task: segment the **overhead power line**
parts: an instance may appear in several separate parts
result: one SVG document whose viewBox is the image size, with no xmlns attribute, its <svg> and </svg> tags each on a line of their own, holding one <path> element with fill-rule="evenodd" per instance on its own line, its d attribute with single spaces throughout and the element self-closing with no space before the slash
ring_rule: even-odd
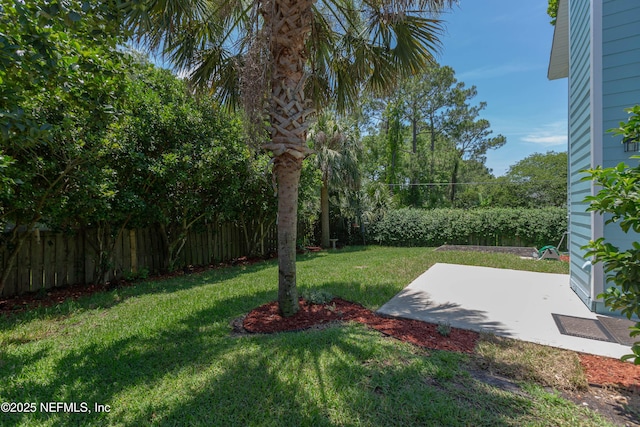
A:
<svg viewBox="0 0 640 427">
<path fill-rule="evenodd" d="M 554 183 L 557 181 L 549 180 L 543 180 L 545 181 L 521 182 L 498 182 L 494 181 L 484 182 L 462 182 L 452 183 L 455 185 L 507 185 L 539 184 Z M 405 187 L 410 186 L 448 186 L 453 184 L 451 183 L 394 183 L 390 184 L 386 184 L 384 185 Z"/>
</svg>

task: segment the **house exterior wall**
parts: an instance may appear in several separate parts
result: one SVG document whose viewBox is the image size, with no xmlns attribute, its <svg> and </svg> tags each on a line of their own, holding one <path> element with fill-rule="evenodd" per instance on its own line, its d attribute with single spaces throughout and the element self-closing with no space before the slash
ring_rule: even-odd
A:
<svg viewBox="0 0 640 427">
<path fill-rule="evenodd" d="M 606 130 L 619 127 L 619 121 L 626 121 L 629 115 L 623 110 L 640 103 L 640 0 L 606 0 L 603 5 L 602 58 L 603 128 L 603 167 L 613 167 L 621 162 L 630 163 L 630 156 L 639 153 L 625 152 L 621 141 L 621 137 L 613 135 Z"/>
<path fill-rule="evenodd" d="M 619 127 L 619 122 L 627 120 L 628 116 L 624 109 L 640 104 L 640 0 L 604 0 L 602 4 L 602 117 L 601 154 L 603 167 L 612 167 L 622 162 L 636 166 L 638 161 L 629 158 L 639 152 L 625 152 L 620 136 L 613 135 L 607 130 Z M 633 241 L 640 241 L 640 235 L 631 231 L 626 234 L 621 230 L 618 224 L 608 224 L 603 227 L 603 234 L 606 240 L 623 249 L 630 248 Z M 604 281 L 604 275 L 600 275 L 595 282 L 596 290 L 600 292 L 608 286 Z M 595 306 L 597 312 L 608 311 L 600 301 Z"/>
<path fill-rule="evenodd" d="M 640 103 L 640 0 L 560 0 L 558 12 L 558 23 L 555 29 L 548 73 L 550 79 L 569 77 L 569 179 L 569 248 L 571 257 L 570 282 L 572 288 L 592 311 L 604 313 L 610 312 L 597 297 L 608 286 L 601 262 L 590 267 L 584 256 L 585 250 L 580 249 L 590 241 L 603 237 L 606 241 L 625 250 L 640 239 L 640 233 L 623 233 L 618 224 L 605 224 L 607 218 L 593 212 L 587 212 L 588 204 L 584 202 L 585 197 L 597 194 L 598 189 L 592 181 L 581 181 L 585 176 L 583 170 L 600 166 L 611 167 L 621 162 L 635 166 L 639 160 L 629 158 L 639 152 L 626 152 L 620 136 L 613 135 L 607 130 L 619 127 L 619 122 L 627 120 L 628 114 L 623 110 Z"/>
<path fill-rule="evenodd" d="M 570 269 L 570 286 L 587 305 L 591 307 L 591 269 L 583 269 L 584 261 L 584 251 L 579 249 L 591 239 L 592 217 L 586 210 L 587 205 L 583 201 L 585 197 L 591 194 L 591 184 L 580 179 L 584 176 L 579 172 L 591 167 L 592 102 L 591 59 L 592 50 L 591 39 L 591 9 L 590 2 L 580 1 L 569 1 L 569 157 L 568 173 L 569 185 L 569 247 L 571 264 Z"/>
</svg>

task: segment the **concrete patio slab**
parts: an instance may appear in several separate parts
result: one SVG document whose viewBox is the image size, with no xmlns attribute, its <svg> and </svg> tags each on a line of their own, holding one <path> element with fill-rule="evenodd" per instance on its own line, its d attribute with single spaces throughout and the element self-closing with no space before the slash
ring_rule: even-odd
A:
<svg viewBox="0 0 640 427">
<path fill-rule="evenodd" d="M 445 322 L 454 327 L 471 330 L 488 332 L 507 337 L 586 353 L 617 358 L 630 353 L 630 347 L 608 342 L 565 335 L 560 333 L 552 315 L 556 314 L 593 319 L 597 319 L 596 313 L 589 311 L 576 294 L 569 288 L 569 275 L 521 271 L 449 264 L 435 264 L 377 311 L 383 315 L 415 319 L 433 323 Z"/>
</svg>

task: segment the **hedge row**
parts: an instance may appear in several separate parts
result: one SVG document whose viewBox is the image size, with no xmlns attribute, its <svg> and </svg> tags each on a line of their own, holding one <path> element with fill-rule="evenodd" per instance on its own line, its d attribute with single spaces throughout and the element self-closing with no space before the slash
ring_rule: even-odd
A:
<svg viewBox="0 0 640 427">
<path fill-rule="evenodd" d="M 538 209 L 516 208 L 493 208 L 468 210 L 460 209 L 442 209 L 426 210 L 406 208 L 388 212 L 383 218 L 368 227 L 368 240 L 382 245 L 397 246 L 420 246 L 431 247 L 446 244 L 460 244 L 502 246 L 532 246 L 557 245 L 567 229 L 567 212 L 565 208 L 546 208 Z"/>
</svg>

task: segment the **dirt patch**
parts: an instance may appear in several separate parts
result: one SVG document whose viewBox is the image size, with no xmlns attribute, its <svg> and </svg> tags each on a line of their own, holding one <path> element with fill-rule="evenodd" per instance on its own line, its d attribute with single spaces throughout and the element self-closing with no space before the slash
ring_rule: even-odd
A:
<svg viewBox="0 0 640 427">
<path fill-rule="evenodd" d="M 87 285 L 78 285 L 49 289 L 17 296 L 0 298 L 0 314 L 7 315 L 41 307 L 48 307 L 62 303 L 68 300 L 75 300 L 81 297 L 91 295 L 97 292 L 102 292 L 120 286 L 126 286 L 130 284 L 126 280 L 116 284 L 98 285 L 93 284 Z"/>
<path fill-rule="evenodd" d="M 581 391 L 571 391 L 565 390 L 560 393 L 565 399 L 570 400 L 579 405 L 587 407 L 612 423 L 619 426 L 640 427 L 640 394 L 625 390 L 613 388 L 594 386 L 590 386 L 587 390 Z"/>
</svg>

